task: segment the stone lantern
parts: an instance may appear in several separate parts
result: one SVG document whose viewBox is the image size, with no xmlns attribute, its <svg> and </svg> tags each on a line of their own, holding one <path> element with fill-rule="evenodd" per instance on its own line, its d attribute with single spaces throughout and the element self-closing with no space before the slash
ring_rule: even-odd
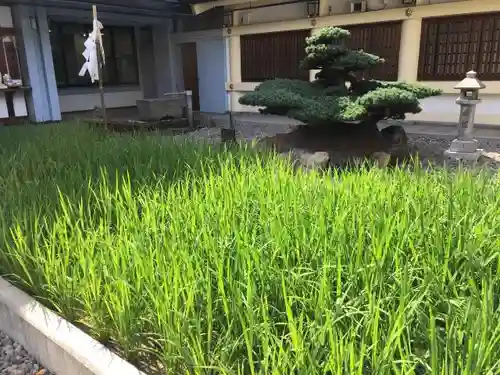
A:
<svg viewBox="0 0 500 375">
<path fill-rule="evenodd" d="M 460 96 L 456 99 L 456 103 L 460 106 L 460 111 L 459 120 L 457 126 L 457 138 L 452 141 L 449 149 L 445 151 L 445 155 L 451 158 L 458 160 L 475 163 L 482 154 L 482 150 L 478 149 L 478 141 L 472 138 L 476 108 L 476 105 L 481 102 L 478 91 L 486 87 L 476 76 L 476 72 L 470 71 L 466 74 L 466 78 L 456 85 L 455 88 L 460 90 Z"/>
<path fill-rule="evenodd" d="M 236 132 L 233 115 L 231 97 L 231 93 L 233 89 L 233 84 L 229 84 L 228 88 L 226 89 L 226 93 L 228 97 L 228 105 L 229 109 L 225 112 L 228 118 L 228 128 L 222 127 L 221 130 L 221 141 L 225 143 L 232 143 L 236 142 Z"/>
</svg>

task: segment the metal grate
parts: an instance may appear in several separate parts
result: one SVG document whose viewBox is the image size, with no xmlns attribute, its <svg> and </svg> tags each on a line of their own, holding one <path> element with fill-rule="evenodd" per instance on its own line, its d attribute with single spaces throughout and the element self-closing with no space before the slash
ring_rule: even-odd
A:
<svg viewBox="0 0 500 375">
<path fill-rule="evenodd" d="M 418 80 L 451 81 L 462 79 L 465 73 L 471 69 L 477 71 L 479 77 L 483 80 L 500 80 L 500 13 L 490 13 L 486 14 L 424 19 L 422 25 Z"/>
<path fill-rule="evenodd" d="M 305 56 L 305 38 L 311 35 L 309 30 L 292 31 L 257 34 L 243 35 L 240 40 L 241 48 L 241 74 L 243 82 L 260 82 L 271 79 L 278 78 L 300 79 L 309 80 L 309 71 L 299 67 L 300 63 Z"/>
<path fill-rule="evenodd" d="M 348 43 L 348 47 L 352 49 L 359 49 L 369 53 L 377 55 L 385 59 L 385 63 L 374 67 L 362 73 L 362 76 L 369 79 L 376 79 L 390 81 L 396 81 L 398 77 L 398 69 L 401 33 L 402 21 L 389 22 L 348 26 L 342 27 L 351 32 L 351 37 Z"/>
</svg>

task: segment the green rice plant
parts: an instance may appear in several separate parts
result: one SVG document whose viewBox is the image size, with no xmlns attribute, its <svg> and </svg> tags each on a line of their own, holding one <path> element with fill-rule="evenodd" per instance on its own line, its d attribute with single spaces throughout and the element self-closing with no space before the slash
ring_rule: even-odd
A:
<svg viewBox="0 0 500 375">
<path fill-rule="evenodd" d="M 273 155 L 259 154 L 248 148 L 217 150 L 206 145 L 174 141 L 157 136 L 110 136 L 74 124 L 1 130 L 0 205 L 3 213 L 0 236 L 0 273 L 149 373 L 188 374 L 295 375 L 387 374 L 492 375 L 500 373 L 499 275 L 500 235 L 500 180 L 497 176 L 460 170 L 455 173 L 437 169 L 431 172 L 363 168 L 345 173 L 320 174 L 293 170 L 287 161 Z"/>
</svg>

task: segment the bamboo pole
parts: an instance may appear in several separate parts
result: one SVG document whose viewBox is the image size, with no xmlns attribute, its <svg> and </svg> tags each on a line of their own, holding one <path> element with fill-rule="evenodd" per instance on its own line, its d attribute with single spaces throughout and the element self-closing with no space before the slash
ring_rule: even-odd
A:
<svg viewBox="0 0 500 375">
<path fill-rule="evenodd" d="M 101 107 L 102 115 L 104 123 L 104 127 L 107 128 L 108 122 L 105 101 L 103 85 L 103 57 L 101 53 L 103 47 L 102 44 L 102 35 L 98 27 L 97 29 L 96 42 L 96 52 L 98 64 L 98 72 L 99 76 L 98 82 L 100 95 Z M 95 26 L 97 22 L 97 9 L 96 5 L 92 5 L 93 19 L 93 26 Z"/>
</svg>

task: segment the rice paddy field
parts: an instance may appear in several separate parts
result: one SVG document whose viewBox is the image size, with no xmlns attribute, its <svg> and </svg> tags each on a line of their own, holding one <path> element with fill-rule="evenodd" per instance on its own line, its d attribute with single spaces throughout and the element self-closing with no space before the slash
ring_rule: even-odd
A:
<svg viewBox="0 0 500 375">
<path fill-rule="evenodd" d="M 158 136 L 112 136 L 75 124 L 0 129 L 0 274 L 150 374 L 321 375 L 368 374 L 497 375 L 500 371 L 500 176 L 461 170 L 453 173 L 438 168 L 434 171 L 366 168 L 343 173 L 294 172 L 285 159 L 243 148 L 223 150 L 219 147 L 178 141 Z"/>
</svg>

